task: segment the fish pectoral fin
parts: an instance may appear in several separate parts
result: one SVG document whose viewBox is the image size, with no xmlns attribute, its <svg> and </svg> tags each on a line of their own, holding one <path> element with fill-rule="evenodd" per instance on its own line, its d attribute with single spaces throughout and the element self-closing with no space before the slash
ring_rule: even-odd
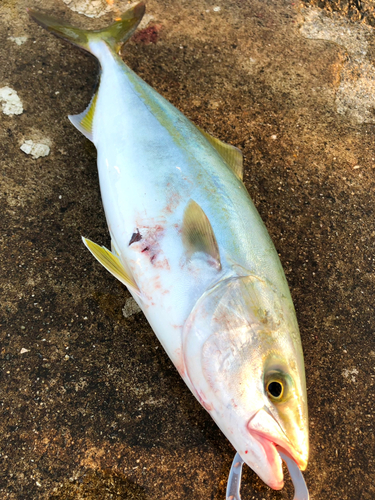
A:
<svg viewBox="0 0 375 500">
<path fill-rule="evenodd" d="M 216 150 L 224 160 L 237 177 L 239 180 L 243 181 L 243 156 L 241 151 L 236 147 L 223 142 L 216 138 L 212 136 L 208 133 L 199 127 L 197 127 L 199 130 Z"/>
<path fill-rule="evenodd" d="M 88 139 L 93 143 L 93 121 L 97 99 L 97 91 L 92 98 L 88 106 L 82 113 L 75 115 L 69 115 L 68 117 L 72 124 Z"/>
<path fill-rule="evenodd" d="M 218 270 L 221 270 L 221 263 L 219 250 L 216 238 L 208 218 L 200 206 L 195 201 L 190 200 L 185 210 L 184 215 L 182 229 L 182 238 L 188 259 L 190 259 L 195 252 L 203 252 L 209 255 L 216 261 Z"/>
<path fill-rule="evenodd" d="M 118 256 L 115 255 L 105 247 L 97 245 L 97 244 L 86 238 L 82 237 L 82 239 L 85 245 L 96 259 L 114 276 L 133 292 L 139 296 L 142 295 L 137 285 L 134 280 L 125 270 Z"/>
</svg>

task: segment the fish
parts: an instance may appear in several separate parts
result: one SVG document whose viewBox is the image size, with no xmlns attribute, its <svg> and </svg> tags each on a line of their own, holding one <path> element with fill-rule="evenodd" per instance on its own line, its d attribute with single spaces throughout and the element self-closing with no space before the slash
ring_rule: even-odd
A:
<svg viewBox="0 0 375 500">
<path fill-rule="evenodd" d="M 284 482 L 282 462 L 278 447 L 284 450 L 300 470 L 306 470 L 309 452 L 308 411 L 303 351 L 294 306 L 279 257 L 265 226 L 243 182 L 243 155 L 239 149 L 214 137 L 194 124 L 126 65 L 118 52 L 135 31 L 145 11 L 144 2 L 131 5 L 111 26 L 98 30 L 85 30 L 69 25 L 41 12 L 29 10 L 30 16 L 43 27 L 95 56 L 100 64 L 100 84 L 86 110 L 69 118 L 73 125 L 95 144 L 102 201 L 111 240 L 111 250 L 83 237 L 85 246 L 104 267 L 125 285 L 142 310 L 154 332 L 189 389 L 214 420 L 244 462 L 272 489 L 282 489 Z"/>
</svg>

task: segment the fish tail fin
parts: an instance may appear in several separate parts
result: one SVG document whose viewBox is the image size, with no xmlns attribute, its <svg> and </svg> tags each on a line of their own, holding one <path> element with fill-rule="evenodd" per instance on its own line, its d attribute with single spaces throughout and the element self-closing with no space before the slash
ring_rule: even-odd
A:
<svg viewBox="0 0 375 500">
<path fill-rule="evenodd" d="M 28 9 L 29 16 L 39 24 L 55 35 L 62 38 L 83 49 L 91 53 L 90 42 L 99 41 L 105 41 L 115 53 L 119 52 L 122 46 L 132 35 L 143 17 L 145 10 L 145 3 L 139 2 L 123 13 L 114 23 L 107 27 L 99 30 L 87 30 L 78 28 L 70 25 L 62 21 L 32 9 Z"/>
</svg>

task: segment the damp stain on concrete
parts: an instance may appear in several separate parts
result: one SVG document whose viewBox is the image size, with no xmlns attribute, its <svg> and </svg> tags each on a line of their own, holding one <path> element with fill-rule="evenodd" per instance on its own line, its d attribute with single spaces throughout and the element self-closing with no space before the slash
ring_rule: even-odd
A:
<svg viewBox="0 0 375 500">
<path fill-rule="evenodd" d="M 145 490 L 129 479 L 126 474 L 122 474 L 118 472 L 91 470 L 89 469 L 76 478 L 72 477 L 59 488 L 55 488 L 52 493 L 50 499 L 53 500 L 75 500 L 83 498 L 86 500 L 110 500 L 114 499 L 139 500 L 148 500 L 151 498 L 145 494 Z"/>
</svg>

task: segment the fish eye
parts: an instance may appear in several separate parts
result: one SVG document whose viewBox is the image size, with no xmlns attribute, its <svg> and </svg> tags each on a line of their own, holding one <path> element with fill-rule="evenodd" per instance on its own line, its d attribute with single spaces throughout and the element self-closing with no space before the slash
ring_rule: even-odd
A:
<svg viewBox="0 0 375 500">
<path fill-rule="evenodd" d="M 267 392 L 272 399 L 279 400 L 282 398 L 284 391 L 284 386 L 282 382 L 277 380 L 272 380 L 270 381 L 269 381 L 266 387 Z"/>
<path fill-rule="evenodd" d="M 280 366 L 273 366 L 268 369 L 264 374 L 264 389 L 267 396 L 271 402 L 275 403 L 284 403 L 292 396 L 293 392 L 294 383 L 292 378 L 284 368 Z"/>
</svg>

